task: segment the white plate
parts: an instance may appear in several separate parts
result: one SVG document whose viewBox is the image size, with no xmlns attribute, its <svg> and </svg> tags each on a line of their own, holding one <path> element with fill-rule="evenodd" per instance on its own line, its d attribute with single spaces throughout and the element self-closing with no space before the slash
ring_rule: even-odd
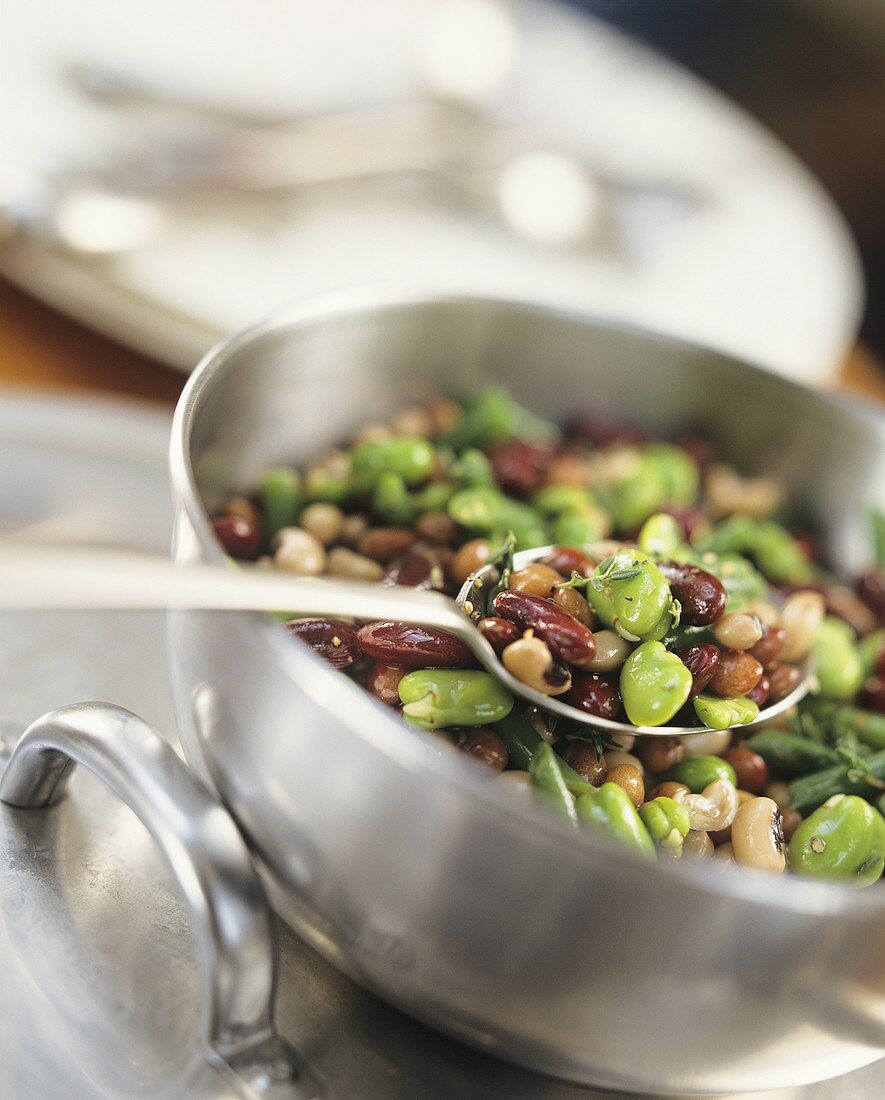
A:
<svg viewBox="0 0 885 1100">
<path fill-rule="evenodd" d="M 186 370 L 214 339 L 289 300 L 336 286 L 380 280 L 456 283 L 537 298 L 626 319 L 719 348 L 813 383 L 826 380 L 856 333 L 862 297 L 857 257 L 841 218 L 810 174 L 754 121 L 697 79 L 612 29 L 561 5 L 525 0 L 498 8 L 515 21 L 520 48 L 512 74 L 490 109 L 494 117 L 530 127 L 542 144 L 567 149 L 615 172 L 643 180 L 666 178 L 703 197 L 701 206 L 678 213 L 653 200 L 631 209 L 622 253 L 556 250 L 519 239 L 494 222 L 415 191 L 332 191 L 269 216 L 265 204 L 182 212 L 152 244 L 113 259 L 89 261 L 22 239 L 0 250 L 0 272 L 85 322 Z M 5 189 L 34 187 L 43 170 L 83 156 L 108 134 L 109 119 L 66 94 L 57 78 L 59 64 L 75 60 L 105 63 L 181 94 L 261 111 L 294 112 L 414 95 L 422 89 L 418 63 L 429 21 L 441 11 L 441 0 L 328 0 L 322 5 L 298 5 L 279 0 L 159 0 L 147 6 L 131 0 L 46 0 L 38 6 L 19 0 L 7 6 L 2 46 Z"/>
</svg>

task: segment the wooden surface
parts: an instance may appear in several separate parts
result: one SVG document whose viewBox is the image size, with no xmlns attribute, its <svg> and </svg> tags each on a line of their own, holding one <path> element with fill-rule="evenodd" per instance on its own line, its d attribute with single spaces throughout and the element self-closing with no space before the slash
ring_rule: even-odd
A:
<svg viewBox="0 0 885 1100">
<path fill-rule="evenodd" d="M 45 388 L 99 391 L 149 399 L 169 405 L 174 403 L 184 383 L 184 375 L 105 338 L 52 310 L 7 283 L 0 281 L 0 383 Z M 885 367 L 862 348 L 857 348 L 847 361 L 840 375 L 839 387 L 842 391 L 869 395 L 885 403 Z"/>
</svg>

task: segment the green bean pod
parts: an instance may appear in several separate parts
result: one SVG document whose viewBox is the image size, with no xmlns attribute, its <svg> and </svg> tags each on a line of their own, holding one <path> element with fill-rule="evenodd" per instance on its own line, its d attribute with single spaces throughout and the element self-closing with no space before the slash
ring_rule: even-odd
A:
<svg viewBox="0 0 885 1100">
<path fill-rule="evenodd" d="M 528 769 L 534 784 L 546 802 L 552 806 L 557 813 L 574 825 L 578 824 L 575 801 L 565 782 L 554 751 L 548 743 L 542 741 L 531 759 Z"/>
<path fill-rule="evenodd" d="M 264 519 L 265 537 L 268 541 L 281 529 L 294 525 L 302 499 L 302 484 L 300 475 L 294 470 L 287 467 L 279 467 L 265 472 L 260 481 L 258 493 Z"/>
<path fill-rule="evenodd" d="M 577 800 L 576 809 L 579 820 L 594 829 L 606 833 L 618 842 L 631 848 L 647 858 L 654 859 L 656 855 L 655 846 L 647 829 L 625 790 L 616 784 L 607 782 L 600 787 L 586 793 Z"/>
</svg>

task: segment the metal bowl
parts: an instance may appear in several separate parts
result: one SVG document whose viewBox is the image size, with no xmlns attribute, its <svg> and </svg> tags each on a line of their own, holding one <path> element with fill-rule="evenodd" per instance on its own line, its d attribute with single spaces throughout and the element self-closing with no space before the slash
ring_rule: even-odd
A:
<svg viewBox="0 0 885 1100">
<path fill-rule="evenodd" d="M 186 612 L 170 619 L 172 672 L 187 759 L 213 783 L 257 854 L 278 911 L 338 966 L 406 1011 L 481 1048 L 543 1071 L 591 1084 L 657 1092 L 751 1090 L 809 1083 L 870 1063 L 885 1052 L 885 888 L 851 892 L 808 881 L 662 860 L 652 866 L 594 836 L 575 835 L 551 817 L 516 804 L 469 759 L 405 729 L 361 689 L 325 667 L 262 615 Z M 179 405 L 173 433 L 172 468 L 178 510 L 175 554 L 181 559 L 221 560 L 207 516 L 229 491 L 248 488 L 268 463 L 305 460 L 360 425 L 419 397 L 498 379 L 539 413 L 560 418 L 575 409 L 609 412 L 668 433 L 700 422 L 718 438 L 726 456 L 746 469 L 773 472 L 810 520 L 821 523 L 827 549 L 838 565 L 853 569 L 866 558 L 863 505 L 885 501 L 885 429 L 882 419 L 712 352 L 571 313 L 506 301 L 368 292 L 338 293 L 293 307 L 215 348 L 198 367 Z"/>
</svg>

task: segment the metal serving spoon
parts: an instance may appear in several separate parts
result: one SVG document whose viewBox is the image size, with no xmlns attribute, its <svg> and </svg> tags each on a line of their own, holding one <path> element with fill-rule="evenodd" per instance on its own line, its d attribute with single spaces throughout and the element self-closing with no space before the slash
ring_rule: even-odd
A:
<svg viewBox="0 0 885 1100">
<path fill-rule="evenodd" d="M 284 609 L 295 614 L 404 622 L 441 629 L 455 636 L 467 646 L 480 664 L 512 692 L 547 712 L 612 733 L 669 736 L 709 732 L 706 726 L 642 726 L 596 717 L 522 683 L 507 670 L 469 616 L 464 604 L 474 602 L 496 567 L 487 564 L 464 584 L 456 602 L 440 593 L 337 579 L 303 577 L 279 571 L 200 564 L 182 565 L 160 557 L 114 550 L 51 546 L 8 540 L 0 542 L 0 610 L 161 610 L 165 609 L 278 611 Z M 762 711 L 756 722 L 773 718 L 795 705 L 810 690 L 807 674 L 790 695 Z M 549 554 L 550 546 L 515 554 L 514 567 L 518 569 Z"/>
</svg>

